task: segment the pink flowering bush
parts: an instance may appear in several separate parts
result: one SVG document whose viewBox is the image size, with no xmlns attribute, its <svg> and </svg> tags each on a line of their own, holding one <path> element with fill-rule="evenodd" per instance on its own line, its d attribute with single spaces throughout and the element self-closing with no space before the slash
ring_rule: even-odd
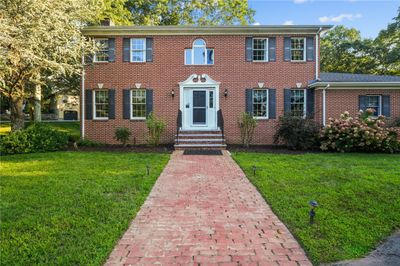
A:
<svg viewBox="0 0 400 266">
<path fill-rule="evenodd" d="M 349 151 L 357 151 L 392 152 L 399 151 L 400 143 L 397 139 L 397 133 L 385 127 L 384 117 L 380 116 L 376 118 L 371 117 L 374 111 L 374 110 L 368 108 L 365 112 L 360 111 L 356 118 L 352 119 L 347 111 L 340 115 L 340 119 L 334 119 L 330 118 L 326 126 L 322 129 L 320 137 L 321 144 L 320 148 L 323 150 L 328 150 L 344 152 Z"/>
</svg>

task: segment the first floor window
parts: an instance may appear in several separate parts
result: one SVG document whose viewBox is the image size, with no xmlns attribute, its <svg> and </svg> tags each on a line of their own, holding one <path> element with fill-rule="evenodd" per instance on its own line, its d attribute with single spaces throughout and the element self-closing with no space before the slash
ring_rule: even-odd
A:
<svg viewBox="0 0 400 266">
<path fill-rule="evenodd" d="M 264 38 L 253 38 L 253 61 L 268 61 L 267 58 L 268 45 L 267 43 L 268 39 Z"/>
<path fill-rule="evenodd" d="M 291 60 L 294 61 L 305 61 L 305 38 L 291 38 Z"/>
<path fill-rule="evenodd" d="M 373 109 L 374 111 L 373 115 L 371 116 L 377 116 L 381 115 L 381 96 L 379 95 L 367 95 L 366 98 L 366 109 Z"/>
<path fill-rule="evenodd" d="M 305 114 L 305 90 L 303 89 L 299 89 L 301 90 L 291 90 L 291 114 L 295 116 L 304 116 Z"/>
<path fill-rule="evenodd" d="M 131 41 L 131 62 L 145 62 L 146 60 L 146 39 L 142 39 L 132 38 Z"/>
<path fill-rule="evenodd" d="M 253 116 L 259 118 L 267 118 L 267 109 L 268 97 L 267 90 L 253 90 Z"/>
<path fill-rule="evenodd" d="M 94 62 L 108 62 L 109 58 L 109 50 L 108 39 L 96 39 L 95 38 L 96 52 L 94 56 Z"/>
<path fill-rule="evenodd" d="M 108 117 L 109 112 L 108 95 L 108 91 L 106 90 L 95 90 L 94 93 L 94 111 L 95 119 L 107 119 Z"/>
<path fill-rule="evenodd" d="M 145 118 L 146 116 L 146 90 L 142 89 L 138 90 L 132 90 L 131 93 L 131 102 L 132 106 L 131 111 L 131 118 L 134 119 L 141 118 Z"/>
</svg>

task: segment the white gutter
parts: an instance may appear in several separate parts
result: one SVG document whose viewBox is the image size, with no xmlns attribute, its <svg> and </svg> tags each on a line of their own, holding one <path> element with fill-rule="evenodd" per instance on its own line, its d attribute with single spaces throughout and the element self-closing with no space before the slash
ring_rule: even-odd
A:
<svg viewBox="0 0 400 266">
<path fill-rule="evenodd" d="M 316 51 L 315 58 L 315 80 L 318 80 L 319 76 L 319 35 L 322 30 L 322 28 L 321 26 L 316 34 L 316 46 L 315 53 Z"/>
<path fill-rule="evenodd" d="M 85 73 L 84 56 L 82 56 L 82 76 L 81 83 L 82 81 L 81 90 L 81 138 L 84 139 L 85 137 Z"/>
<path fill-rule="evenodd" d="M 376 87 L 374 88 L 380 87 L 384 87 L 388 88 L 389 87 L 393 87 L 397 90 L 400 86 L 400 81 L 394 81 L 390 82 L 316 82 L 309 85 L 307 86 L 311 88 L 316 88 L 316 91 L 317 90 L 321 89 L 317 87 L 323 87 L 328 85 L 332 86 L 332 89 L 339 87 L 350 87 L 345 89 L 361 89 L 358 87 L 363 87 L 361 88 L 366 89 L 366 87 Z"/>
<path fill-rule="evenodd" d="M 326 126 L 326 88 L 327 90 L 330 86 L 330 84 L 327 84 L 326 87 L 323 88 L 322 95 L 323 99 L 322 100 L 322 117 L 323 115 L 322 120 L 323 126 Z"/>
</svg>

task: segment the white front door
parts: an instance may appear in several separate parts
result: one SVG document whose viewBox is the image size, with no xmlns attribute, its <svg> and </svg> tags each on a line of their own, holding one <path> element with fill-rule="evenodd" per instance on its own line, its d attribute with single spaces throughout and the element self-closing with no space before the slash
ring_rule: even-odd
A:
<svg viewBox="0 0 400 266">
<path fill-rule="evenodd" d="M 195 88 L 184 88 L 183 107 L 182 114 L 183 112 L 183 123 L 182 128 L 186 130 L 213 130 L 217 129 L 216 124 L 217 113 L 216 112 L 216 103 L 215 88 Z"/>
</svg>

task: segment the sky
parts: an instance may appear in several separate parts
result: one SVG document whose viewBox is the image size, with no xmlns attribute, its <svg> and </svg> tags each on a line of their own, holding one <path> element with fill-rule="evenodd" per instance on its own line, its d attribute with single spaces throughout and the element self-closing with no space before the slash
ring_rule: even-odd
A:
<svg viewBox="0 0 400 266">
<path fill-rule="evenodd" d="M 284 24 L 289 25 L 317 25 L 321 24 L 338 25 L 343 25 L 347 27 L 353 27 L 359 30 L 363 38 L 374 38 L 378 35 L 379 31 L 386 28 L 389 23 L 393 22 L 392 18 L 396 16 L 400 5 L 400 0 L 306 0 L 249 0 L 249 6 L 256 11 L 255 18 L 255 25 L 280 25 Z"/>
</svg>

